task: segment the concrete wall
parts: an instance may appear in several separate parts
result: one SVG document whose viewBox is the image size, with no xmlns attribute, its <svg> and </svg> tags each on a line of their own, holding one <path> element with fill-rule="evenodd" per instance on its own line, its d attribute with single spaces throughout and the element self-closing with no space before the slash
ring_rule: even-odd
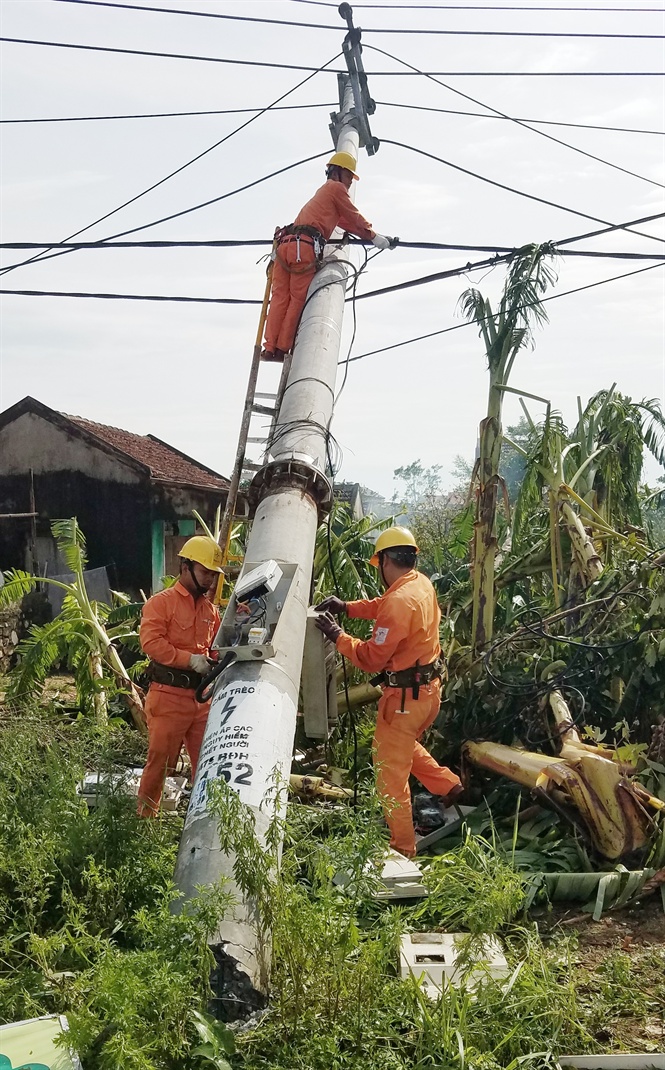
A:
<svg viewBox="0 0 665 1070">
<path fill-rule="evenodd" d="M 61 471 L 78 472 L 98 480 L 137 485 L 143 478 L 140 473 L 102 449 L 87 443 L 78 435 L 70 434 L 36 414 L 25 413 L 10 424 L 0 430 L 0 460 L 2 475 L 7 476 L 25 474 L 32 468 L 36 475 Z"/>
</svg>

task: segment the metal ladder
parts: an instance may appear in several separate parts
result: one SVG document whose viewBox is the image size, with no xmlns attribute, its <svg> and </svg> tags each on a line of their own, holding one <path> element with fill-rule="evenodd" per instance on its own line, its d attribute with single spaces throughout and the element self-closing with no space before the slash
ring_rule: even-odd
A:
<svg viewBox="0 0 665 1070">
<path fill-rule="evenodd" d="M 247 520 L 247 514 L 237 514 L 237 504 L 241 482 L 246 478 L 250 478 L 267 462 L 291 365 L 291 353 L 285 356 L 276 392 L 259 389 L 261 369 L 272 362 L 266 362 L 261 359 L 263 333 L 270 298 L 273 263 L 271 259 L 267 273 L 266 284 L 247 387 L 234 466 L 220 529 L 218 541 L 222 549 L 222 568 L 241 559 L 230 551 L 234 521 Z M 247 458 L 247 447 L 250 443 L 261 447 L 262 458 L 258 463 Z M 214 602 L 219 605 L 225 602 L 222 595 L 224 577 L 222 574 Z M 269 429 L 265 431 L 265 419 L 270 418 Z M 261 427 L 256 426 L 258 420 L 264 421 Z"/>
</svg>

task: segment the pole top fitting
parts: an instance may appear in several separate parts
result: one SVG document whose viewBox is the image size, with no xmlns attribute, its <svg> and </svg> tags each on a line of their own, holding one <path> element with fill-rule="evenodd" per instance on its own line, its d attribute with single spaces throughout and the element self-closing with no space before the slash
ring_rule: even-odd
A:
<svg viewBox="0 0 665 1070">
<path fill-rule="evenodd" d="M 350 25 L 352 18 L 352 8 L 350 4 L 344 2 L 339 5 L 338 11 L 341 17 L 346 20 Z"/>
</svg>

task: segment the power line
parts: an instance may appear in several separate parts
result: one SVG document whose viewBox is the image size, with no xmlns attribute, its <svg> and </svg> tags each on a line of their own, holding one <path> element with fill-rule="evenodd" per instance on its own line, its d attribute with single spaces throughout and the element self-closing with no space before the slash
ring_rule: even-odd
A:
<svg viewBox="0 0 665 1070">
<path fill-rule="evenodd" d="M 459 110 L 383 101 L 376 101 L 377 106 L 399 108 L 427 112 L 488 119 L 499 119 L 521 123 L 535 123 L 541 125 L 546 125 L 624 133 L 665 136 L 665 131 L 636 128 L 629 128 L 596 124 L 512 117 L 499 114 Z M 0 119 L 0 125 L 55 123 L 144 119 L 228 115 L 251 113 L 259 113 L 265 110 L 260 108 L 242 108 L 240 109 L 222 109 L 200 110 L 160 113 L 142 113 L 106 115 Z M 273 111 L 300 110 L 320 108 L 338 108 L 338 102 L 323 102 L 310 104 L 275 106 L 269 110 Z"/>
<path fill-rule="evenodd" d="M 66 42 L 59 42 L 16 38 L 0 36 L 0 42 L 11 43 L 89 51 L 162 58 L 179 59 L 225 64 L 293 70 L 313 72 L 317 72 L 320 68 L 296 64 L 227 58 L 121 48 L 106 46 L 99 46 Z"/>
<path fill-rule="evenodd" d="M 377 106 L 401 108 L 422 111 L 462 116 L 477 117 L 487 119 L 500 119 L 524 124 L 530 123 L 614 132 L 642 134 L 665 136 L 665 131 L 631 128 L 548 120 L 518 118 L 496 113 L 488 114 L 480 112 L 465 111 L 383 101 L 376 101 Z"/>
<path fill-rule="evenodd" d="M 525 198 L 575 215 L 579 217 L 602 223 L 607 226 L 614 227 L 607 221 L 580 211 L 534 195 L 481 175 L 459 165 L 453 163 L 426 151 L 407 144 L 383 138 L 382 143 L 396 146 L 416 153 L 443 164 L 486 183 Z M 616 228 L 626 230 L 632 234 L 636 234 L 656 241 L 665 243 L 665 239 L 638 231 L 631 230 L 625 225 L 620 225 Z"/>
<path fill-rule="evenodd" d="M 664 184 L 641 175 L 562 140 L 546 132 L 531 126 L 525 121 L 516 119 L 460 91 L 433 79 L 440 85 L 459 96 L 489 110 L 496 115 L 500 116 L 505 120 L 510 120 L 517 125 L 566 148 L 611 168 L 650 184 L 665 188 Z M 412 71 L 417 72 L 417 68 L 395 56 L 373 46 L 367 46 L 392 60 L 401 63 Z"/>
<path fill-rule="evenodd" d="M 204 110 L 161 113 L 126 114 L 82 116 L 52 117 L 23 118 L 13 119 L 0 119 L 0 125 L 43 123 L 53 123 L 99 121 L 145 119 L 179 117 L 186 117 L 228 115 L 251 113 L 263 114 L 268 108 L 242 108 L 240 109 L 226 109 Z M 338 107 L 338 102 L 330 103 L 323 102 L 310 104 L 275 106 L 270 107 L 270 111 L 300 110 L 318 108 Z"/>
<path fill-rule="evenodd" d="M 52 250 L 80 251 L 144 249 L 222 248 L 271 247 L 273 243 L 272 239 L 220 240 L 204 240 L 111 241 L 47 243 L 41 242 L 0 242 L 0 249 L 19 250 L 25 251 L 34 249 L 41 250 L 45 248 Z M 464 251 L 492 253 L 496 255 L 511 255 L 517 250 L 514 246 L 476 246 L 434 242 L 400 241 L 399 248 L 411 250 L 457 252 Z M 560 250 L 561 255 L 593 258 L 637 260 L 656 260 L 665 259 L 665 254 L 653 254 L 638 252 L 587 250 Z M 345 245 L 346 241 L 328 241 L 330 245 Z M 356 239 L 350 244 L 363 245 L 362 240 Z M 559 246 L 554 241 L 552 246 Z M 665 213 L 661 213 L 658 218 L 662 217 Z M 571 241 L 580 239 L 565 239 Z"/>
<path fill-rule="evenodd" d="M 321 69 L 306 65 L 186 54 L 90 45 L 67 42 L 58 42 L 0 36 L 0 42 L 128 55 L 187 60 L 223 64 L 304 71 L 314 73 Z M 460 77 L 583 77 L 665 77 L 665 71 L 530 71 L 448 71 L 416 72 L 429 77 L 445 76 Z M 414 71 L 371 71 L 371 77 L 413 77 Z M 334 70 L 330 73 L 345 73 L 347 72 Z"/>
<path fill-rule="evenodd" d="M 418 336 L 349 358 L 349 363 L 411 344 L 437 336 L 471 326 L 477 325 L 477 321 L 473 320 Z M 540 304 L 616 281 L 633 276 L 663 265 L 659 263 L 620 275 L 605 279 L 540 299 Z M 536 302 L 531 302 L 518 307 L 523 308 L 532 307 Z M 485 320 L 493 317 L 487 316 Z"/>
<path fill-rule="evenodd" d="M 54 0 L 54 2 L 125 10 L 217 19 L 246 23 L 326 30 L 341 32 L 342 26 L 266 18 L 262 17 L 160 7 L 146 5 L 117 3 L 112 0 Z M 364 27 L 362 33 L 460 36 L 565 38 L 620 39 L 661 40 L 665 39 L 665 35 L 580 32 L 502 31 L 406 28 Z"/>
<path fill-rule="evenodd" d="M 578 12 L 642 13 L 648 13 L 661 14 L 665 13 L 665 8 L 619 8 L 586 6 L 582 7 L 560 6 L 526 6 L 490 5 L 484 6 L 476 5 L 396 4 L 369 4 L 354 4 L 354 8 L 361 10 L 378 9 L 387 11 L 396 10 L 436 10 L 440 11 L 467 10 L 480 12 L 497 11 L 558 12 Z M 337 8 L 338 4 L 325 0 L 292 0 L 292 2 L 305 3 L 315 6 Z"/>
<path fill-rule="evenodd" d="M 126 300 L 156 302 L 191 303 L 197 303 L 227 305 L 262 305 L 262 300 L 250 299 L 194 297 L 175 295 L 146 295 L 111 293 L 49 291 L 39 290 L 26 290 L 0 289 L 0 294 L 37 297 L 59 297 L 85 299 Z"/>
<path fill-rule="evenodd" d="M 188 208 L 153 221 L 109 236 L 104 241 L 110 242 L 126 236 L 188 214 L 224 200 L 299 166 L 330 154 L 330 148 L 322 152 L 295 162 L 224 194 Z M 56 257 L 64 255 L 75 250 L 62 249 L 41 257 L 40 262 Z M 33 260 L 26 260 L 0 269 L 0 275 L 31 262 Z"/>
<path fill-rule="evenodd" d="M 66 237 L 65 241 L 78 236 L 136 201 L 177 175 L 247 127 L 266 112 L 282 101 L 313 78 L 315 73 L 306 76 L 290 89 L 282 94 L 267 106 L 203 151 L 158 181 L 115 208 L 84 227 Z M 48 258 L 44 255 L 38 255 L 23 263 L 28 263 Z M 320 68 L 316 73 L 322 70 L 337 59 L 336 54 Z M 14 267 L 23 265 L 14 265 L 0 271 L 0 275 L 5 273 Z"/>
</svg>

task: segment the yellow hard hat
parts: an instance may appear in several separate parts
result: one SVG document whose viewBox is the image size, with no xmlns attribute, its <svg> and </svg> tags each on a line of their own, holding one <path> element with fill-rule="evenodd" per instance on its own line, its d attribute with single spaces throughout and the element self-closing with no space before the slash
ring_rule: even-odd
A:
<svg viewBox="0 0 665 1070">
<path fill-rule="evenodd" d="M 343 151 L 335 152 L 328 162 L 326 167 L 335 166 L 349 170 L 353 175 L 354 180 L 359 180 L 359 176 L 356 172 L 357 163 L 354 157 L 350 153 Z"/>
<path fill-rule="evenodd" d="M 419 548 L 411 531 L 404 527 L 398 526 L 394 526 L 380 533 L 376 541 L 374 554 L 370 559 L 370 563 L 376 567 L 379 565 L 379 553 L 385 550 L 406 547 L 410 547 L 417 553 Z"/>
<path fill-rule="evenodd" d="M 222 573 L 222 551 L 219 545 L 211 538 L 207 536 L 194 536 L 185 543 L 177 555 L 181 558 L 199 563 L 205 568 L 218 573 Z"/>
</svg>

